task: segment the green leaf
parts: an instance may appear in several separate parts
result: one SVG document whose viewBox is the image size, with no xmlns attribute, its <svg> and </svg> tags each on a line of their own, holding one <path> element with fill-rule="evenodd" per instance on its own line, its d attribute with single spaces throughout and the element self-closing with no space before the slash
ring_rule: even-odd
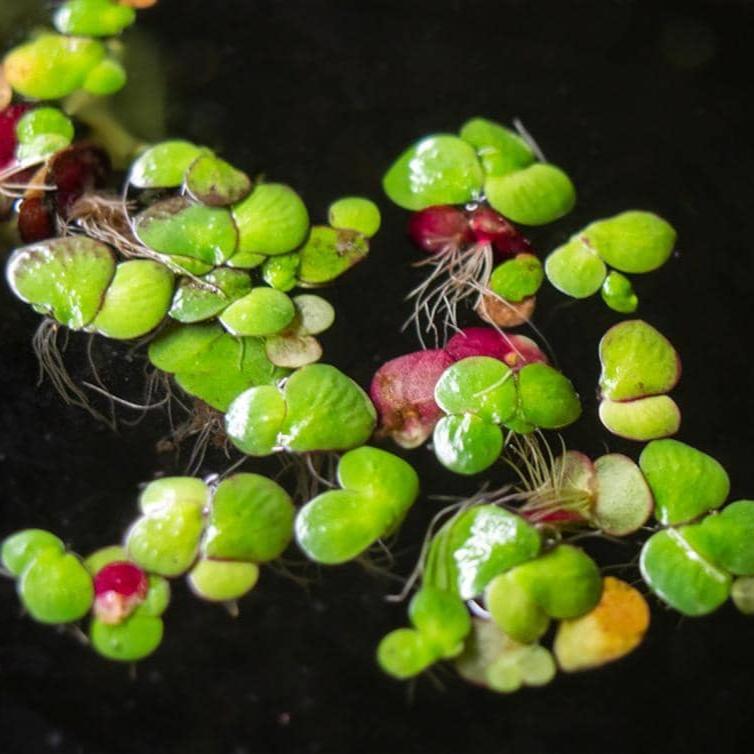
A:
<svg viewBox="0 0 754 754">
<path fill-rule="evenodd" d="M 169 310 L 174 288 L 174 276 L 166 267 L 152 260 L 131 260 L 120 263 L 116 268 L 114 277 L 105 294 L 100 310 L 92 324 L 93 328 L 99 333 L 107 337 L 120 340 L 138 338 L 152 331 L 163 321 Z"/>
<path fill-rule="evenodd" d="M 140 241 L 153 250 L 163 254 L 184 256 L 214 265 L 220 265 L 235 254 L 238 240 L 238 231 L 228 210 L 221 207 L 210 207 L 192 202 L 184 197 L 173 197 L 156 202 L 134 218 L 134 231 Z"/>
<path fill-rule="evenodd" d="M 607 534 L 615 536 L 624 536 L 637 530 L 645 524 L 652 512 L 654 501 L 646 480 L 639 467 L 627 456 L 613 453 L 602 456 L 595 461 L 596 483 L 597 493 L 591 515 L 593 522 Z"/>
<path fill-rule="evenodd" d="M 402 628 L 391 632 L 381 639 L 377 652 L 377 661 L 384 672 L 399 680 L 405 680 L 421 673 L 437 659 L 434 651 L 427 639 L 419 632 L 413 629 Z"/>
<path fill-rule="evenodd" d="M 465 204 L 481 193 L 484 174 L 474 149 L 465 141 L 448 133 L 425 138 L 405 151 L 390 168 L 383 178 L 383 188 L 392 201 L 405 209 L 414 211 L 441 204 Z"/>
<path fill-rule="evenodd" d="M 471 629 L 471 620 L 465 604 L 456 594 L 425 585 L 413 597 L 409 606 L 409 614 L 411 622 L 441 658 L 451 658 L 459 654 L 463 648 L 463 641 Z"/>
<path fill-rule="evenodd" d="M 594 222 L 585 228 L 583 233 L 591 245 L 608 265 L 622 272 L 631 273 L 644 273 L 652 271 L 663 265 L 671 255 L 676 239 L 676 232 L 666 221 L 653 213 L 641 211 L 628 211 L 610 218 Z"/>
<path fill-rule="evenodd" d="M 189 573 L 188 578 L 189 585 L 196 595 L 205 600 L 219 602 L 229 602 L 239 599 L 253 589 L 258 581 L 259 573 L 259 568 L 255 563 L 204 559 L 198 561 Z"/>
<path fill-rule="evenodd" d="M 227 162 L 213 155 L 205 154 L 198 157 L 191 165 L 186 175 L 185 187 L 194 199 L 206 205 L 215 206 L 224 206 L 237 203 L 249 194 L 252 188 L 251 180 L 247 175 Z"/>
<path fill-rule="evenodd" d="M 500 360 L 484 356 L 477 356 L 463 359 L 455 363 L 443 372 L 435 387 L 435 401 L 446 414 L 472 413 L 491 423 L 501 423 L 508 420 L 515 413 L 517 402 L 517 390 L 512 370 Z"/>
<path fill-rule="evenodd" d="M 287 407 L 286 418 L 282 429 L 283 443 L 289 449 L 298 452 L 314 450 L 346 450 L 363 444 L 370 438 L 376 422 L 376 412 L 366 393 L 352 380 L 333 366 L 322 364 L 312 364 L 297 371 L 287 380 L 283 391 Z"/>
<path fill-rule="evenodd" d="M 379 229 L 381 222 L 381 217 L 379 209 L 375 203 L 362 197 L 344 197 L 332 203 L 328 211 L 328 222 L 333 228 L 356 231 L 368 238 L 373 237 Z"/>
<path fill-rule="evenodd" d="M 553 251 L 547 258 L 545 262 L 545 271 L 548 279 L 553 286 L 566 295 L 579 299 L 587 298 L 597 292 L 606 280 L 607 270 L 603 261 L 590 245 L 580 236 L 575 236 L 566 243 Z"/>
<path fill-rule="evenodd" d="M 278 435 L 283 424 L 287 409 L 284 397 L 276 386 L 264 385 L 246 390 L 234 400 L 229 407 L 225 417 L 226 433 L 233 444 L 245 454 L 255 456 L 265 456 L 274 452 L 278 444 Z"/>
<path fill-rule="evenodd" d="M 609 272 L 602 285 L 601 295 L 606 304 L 612 309 L 620 313 L 633 313 L 638 307 L 638 298 L 634 291 L 631 281 L 626 277 L 620 273 L 613 270 Z"/>
<path fill-rule="evenodd" d="M 142 189 L 169 188 L 176 188 L 182 186 L 186 174 L 189 168 L 201 155 L 207 151 L 189 142 L 181 140 L 173 140 L 159 143 L 144 151 L 133 164 L 129 176 L 129 181 L 134 187 Z"/>
<path fill-rule="evenodd" d="M 136 13 L 134 9 L 125 5 L 109 0 L 69 0 L 58 8 L 54 16 L 54 25 L 60 33 L 73 36 L 86 37 L 106 37 L 118 35 L 135 21 Z"/>
<path fill-rule="evenodd" d="M 640 567 L 643 579 L 655 594 L 674 609 L 688 616 L 704 615 L 717 609 L 730 596 L 731 578 L 725 571 L 717 568 L 700 556 L 679 531 L 671 528 L 653 534 L 641 550 Z"/>
<path fill-rule="evenodd" d="M 104 295 L 115 273 L 114 255 L 107 246 L 83 236 L 69 236 L 41 242 L 17 249 L 9 260 L 6 273 L 10 286 L 17 297 L 34 306 L 36 310 L 48 314 L 65 326 L 75 330 L 81 329 L 91 323 L 100 309 Z"/>
<path fill-rule="evenodd" d="M 481 595 L 487 585 L 495 576 L 538 555 L 542 540 L 536 529 L 521 517 L 495 505 L 476 505 L 461 512 L 448 521 L 432 540 L 424 570 L 423 583 L 436 586 L 456 593 L 465 601 Z"/>
<path fill-rule="evenodd" d="M 453 472 L 464 475 L 473 475 L 490 467 L 499 457 L 503 447 L 503 436 L 499 426 L 475 415 L 469 413 L 461 415 L 452 415 L 442 418 L 435 426 L 433 436 L 433 445 L 435 453 L 440 463 Z"/>
<path fill-rule="evenodd" d="M 219 484 L 215 492 L 202 545 L 203 554 L 209 558 L 227 560 L 240 560 L 261 563 L 275 559 L 286 549 L 293 535 L 294 508 L 290 496 L 277 483 L 258 474 L 240 473 L 229 477 Z"/>
<path fill-rule="evenodd" d="M 130 529 L 126 537 L 126 548 L 130 559 L 145 571 L 167 577 L 179 576 L 192 566 L 198 554 L 200 538 L 204 527 L 203 511 L 191 500 L 179 499 L 150 509 L 149 513 L 138 519 Z"/>
<path fill-rule="evenodd" d="M 348 230 L 338 230 L 325 226 L 313 226 L 306 242 L 299 251 L 299 261 L 298 278 L 300 285 L 307 287 L 323 285 L 334 280 L 366 257 L 369 251 L 369 244 L 365 237 L 358 233 Z"/>
<path fill-rule="evenodd" d="M 559 429 L 576 421 L 581 414 L 581 403 L 569 379 L 550 366 L 540 362 L 526 365 L 517 374 L 520 408 L 522 418 L 533 425 L 546 429 Z"/>
<path fill-rule="evenodd" d="M 284 293 L 273 288 L 260 286 L 252 289 L 249 293 L 230 304 L 222 313 L 219 318 L 220 322 L 231 334 L 239 336 L 255 336 L 259 337 L 275 335 L 283 331 L 293 321 L 296 311 L 293 301 Z"/>
<path fill-rule="evenodd" d="M 549 552 L 495 577 L 488 585 L 485 592 L 485 601 L 494 621 L 510 638 L 522 643 L 529 643 L 540 637 L 547 629 L 550 618 L 573 618 L 585 614 L 598 603 L 602 589 L 602 582 L 598 567 L 582 550 L 569 545 L 558 545 Z"/>
<path fill-rule="evenodd" d="M 535 161 L 536 157 L 532 150 L 523 138 L 513 131 L 485 118 L 475 118 L 466 122 L 462 127 L 459 133 L 460 137 L 475 148 L 485 173 L 488 177 L 504 175 L 526 167 Z"/>
<path fill-rule="evenodd" d="M 576 199 L 574 186 L 567 175 L 560 169 L 550 164 L 536 163 L 526 168 L 500 176 L 489 177 L 484 184 L 484 191 L 490 205 L 508 219 L 519 224 L 534 226 L 546 224 L 558 219 L 572 210 Z"/>
<path fill-rule="evenodd" d="M 730 504 L 721 511 L 712 513 L 704 518 L 700 523 L 682 527 L 680 531 L 688 543 L 704 558 L 715 566 L 735 576 L 754 576 L 754 501 L 742 500 Z"/>
<path fill-rule="evenodd" d="M 603 396 L 613 401 L 624 401 L 669 392 L 679 380 L 681 368 L 679 356 L 668 339 L 653 327 L 642 320 L 628 320 L 620 323 L 610 328 L 600 341 L 599 352 L 601 367 L 600 386 Z"/>
<path fill-rule="evenodd" d="M 0 560 L 3 566 L 12 576 L 17 577 L 22 573 L 41 552 L 50 549 L 62 555 L 64 551 L 64 544 L 60 539 L 48 531 L 39 529 L 25 529 L 7 537 L 2 543 L 0 550 Z"/>
<path fill-rule="evenodd" d="M 274 183 L 263 183 L 256 186 L 249 196 L 232 208 L 233 218 L 239 230 L 239 252 L 231 262 L 231 266 L 246 267 L 250 256 L 261 254 L 266 255 L 286 254 L 297 248 L 305 240 L 309 225 L 309 216 L 306 207 L 298 194 L 286 185 Z"/>
<path fill-rule="evenodd" d="M 117 624 L 107 624 L 94 617 L 90 625 L 89 636 L 92 646 L 97 653 L 108 659 L 124 662 L 135 662 L 145 658 L 154 652 L 162 641 L 163 633 L 163 621 L 158 617 L 154 617 L 134 614 L 124 621 Z"/>
<path fill-rule="evenodd" d="M 674 400 L 665 395 L 660 395 L 623 402 L 616 402 L 604 399 L 600 402 L 599 409 L 600 420 L 607 429 L 614 434 L 631 440 L 646 441 L 667 437 L 676 433 L 680 429 L 681 417 L 680 411 Z"/>
<path fill-rule="evenodd" d="M 532 254 L 518 254 L 516 257 L 500 264 L 492 272 L 489 283 L 489 287 L 494 293 L 508 301 L 518 303 L 535 294 L 540 288 L 544 275 L 542 265 L 537 257 Z"/>
<path fill-rule="evenodd" d="M 91 608 L 94 597 L 92 578 L 78 557 L 70 553 L 64 553 L 53 547 L 47 547 L 36 552 L 20 575 L 17 585 L 19 596 L 25 608 L 33 619 L 43 623 L 58 624 L 73 622 L 83 617 Z"/>
<path fill-rule="evenodd" d="M 106 48 L 100 41 L 81 37 L 72 37 L 49 33 L 42 33 L 31 41 L 13 49 L 8 53 L 3 62 L 4 73 L 7 81 L 14 90 L 25 97 L 38 100 L 50 100 L 64 98 L 82 87 L 88 75 L 106 56 Z"/>
<path fill-rule="evenodd" d="M 663 525 L 670 526 L 690 521 L 705 513 L 722 505 L 729 493 L 730 484 L 727 472 L 714 458 L 684 443 L 669 438 L 650 442 L 644 449 L 639 459 L 639 465 L 647 480 L 654 496 L 656 507 L 655 515 Z"/>
</svg>

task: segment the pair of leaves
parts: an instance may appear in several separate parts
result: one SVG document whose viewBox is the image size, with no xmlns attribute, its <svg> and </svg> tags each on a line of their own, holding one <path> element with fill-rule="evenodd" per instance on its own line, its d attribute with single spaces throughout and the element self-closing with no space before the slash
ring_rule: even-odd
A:
<svg viewBox="0 0 754 754">
<path fill-rule="evenodd" d="M 82 236 L 70 236 L 50 240 L 17 249 L 8 263 L 7 277 L 15 294 L 61 324 L 75 330 L 90 329 L 115 339 L 130 339 L 143 336 L 153 330 L 166 317 L 173 294 L 174 276 L 159 263 L 149 260 L 130 260 L 116 264 L 112 251 L 106 245 Z"/>
<path fill-rule="evenodd" d="M 395 530 L 417 498 L 419 490 L 418 475 L 407 462 L 396 456 L 380 449 L 364 446 L 345 453 L 338 463 L 338 482 L 341 488 L 327 491 L 310 500 L 300 511 L 296 519 L 296 539 L 301 549 L 314 561 L 330 565 L 352 560 L 381 538 Z"/>
<path fill-rule="evenodd" d="M 614 326 L 607 331 L 600 342 L 599 351 L 601 366 L 600 386 L 602 398 L 599 411 L 602 423 L 613 433 L 631 439 L 645 441 L 666 437 L 678 431 L 681 420 L 680 410 L 674 400 L 666 395 L 678 382 L 681 372 L 680 358 L 671 343 L 656 329 L 642 320 L 629 320 Z"/>
<path fill-rule="evenodd" d="M 488 468 L 499 456 L 503 446 L 501 424 L 516 432 L 530 432 L 536 428 L 555 429 L 568 425 L 577 419 L 581 411 L 580 401 L 569 380 L 555 369 L 541 362 L 528 364 L 516 372 L 500 361 L 489 357 L 480 356 L 462 359 L 447 369 L 438 382 L 435 391 L 436 404 L 448 415 L 439 421 L 434 430 L 434 450 L 441 463 L 458 474 L 474 474 Z"/>
<path fill-rule="evenodd" d="M 140 500 L 141 516 L 130 529 L 126 538 L 126 547 L 131 560 L 146 571 L 168 577 L 178 576 L 191 570 L 188 580 L 196 592 L 206 599 L 225 600 L 238 598 L 255 584 L 258 572 L 256 566 L 280 556 L 292 538 L 294 510 L 290 497 L 277 483 L 260 475 L 241 473 L 229 477 L 212 490 L 201 480 L 185 477 L 161 479 L 146 486 Z M 225 566 L 228 561 L 242 565 Z"/>
<path fill-rule="evenodd" d="M 593 222 L 551 253 L 546 260 L 545 269 L 548 279 L 560 291 L 574 298 L 586 298 L 601 290 L 603 299 L 613 309 L 622 313 L 631 313 L 638 307 L 638 301 L 630 281 L 623 273 L 646 273 L 661 267 L 671 255 L 676 239 L 676 232 L 669 223 L 651 212 L 631 210 L 609 218 Z"/>
<path fill-rule="evenodd" d="M 369 439 L 376 422 L 376 414 L 370 399 L 356 383 L 333 366 L 322 364 L 312 364 L 295 371 L 281 386 L 265 385 L 251 388 L 240 394 L 228 408 L 225 421 L 228 437 L 237 448 L 248 455 L 261 456 L 268 455 L 279 449 L 301 452 L 320 450 L 347 450 L 361 445 Z"/>
<path fill-rule="evenodd" d="M 535 154 L 520 136 L 494 122 L 479 118 L 466 122 L 458 136 L 443 134 L 426 137 L 403 153 L 383 177 L 383 187 L 388 196 L 399 206 L 415 211 L 434 205 L 465 204 L 484 195 L 491 206 L 512 221 L 527 225 L 538 225 L 552 222 L 571 210 L 575 201 L 575 190 L 569 178 L 559 169 L 549 164 L 537 162 Z"/>
</svg>

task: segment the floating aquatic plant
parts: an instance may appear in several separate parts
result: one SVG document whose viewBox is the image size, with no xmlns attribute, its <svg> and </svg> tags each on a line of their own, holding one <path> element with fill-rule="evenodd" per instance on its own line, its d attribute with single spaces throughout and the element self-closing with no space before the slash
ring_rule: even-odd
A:
<svg viewBox="0 0 754 754">
<path fill-rule="evenodd" d="M 548 280 L 563 293 L 577 299 L 587 298 L 600 290 L 603 299 L 609 307 L 621 313 L 633 313 L 639 304 L 630 279 L 621 273 L 648 273 L 661 267 L 670 257 L 676 241 L 676 233 L 670 224 L 651 212 L 632 210 L 606 219 L 593 222 L 574 235 L 564 244 L 553 251 L 546 259 L 545 269 Z"/>
<path fill-rule="evenodd" d="M 674 435 L 682 423 L 680 411 L 675 401 L 665 394 L 675 387 L 681 375 L 681 361 L 672 344 L 656 329 L 642 320 L 623 321 L 609 329 L 600 342 L 599 351 L 601 366 L 600 384 L 601 398 L 599 412 L 602 423 L 613 433 L 633 440 L 646 441 Z"/>
<path fill-rule="evenodd" d="M 542 269 L 528 242 L 512 224 L 539 225 L 552 222 L 570 211 L 576 198 L 573 185 L 563 171 L 538 159 L 534 150 L 521 136 L 489 120 L 478 118 L 466 122 L 458 135 L 442 134 L 426 137 L 405 151 L 384 175 L 383 186 L 390 200 L 413 212 L 408 231 L 415 244 L 429 256 L 418 265 L 430 267 L 426 280 L 409 294 L 415 306 L 410 321 L 415 322 L 421 340 L 424 332 L 434 334 L 436 340 L 450 329 L 458 329 L 458 305 L 468 301 L 484 319 L 502 328 L 528 322 L 534 307 L 534 297 L 543 279 Z"/>
</svg>

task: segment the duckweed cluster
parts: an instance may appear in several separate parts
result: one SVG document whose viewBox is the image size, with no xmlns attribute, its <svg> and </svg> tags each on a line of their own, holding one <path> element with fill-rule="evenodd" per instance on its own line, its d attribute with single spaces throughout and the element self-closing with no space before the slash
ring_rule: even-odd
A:
<svg viewBox="0 0 754 754">
<path fill-rule="evenodd" d="M 599 417 L 608 432 L 645 445 L 636 458 L 610 451 L 594 459 L 573 448 L 553 452 L 551 433 L 580 420 L 583 402 L 567 375 L 555 367 L 535 339 L 508 330 L 531 323 L 537 295 L 545 281 L 575 300 L 599 293 L 615 314 L 632 314 L 640 303 L 629 275 L 649 274 L 670 260 L 677 237 L 672 225 L 652 212 L 631 210 L 591 223 L 551 251 L 542 262 L 521 229 L 562 222 L 577 201 L 573 182 L 524 134 L 483 118 L 470 119 L 455 133 L 435 133 L 410 146 L 386 171 L 382 185 L 389 199 L 410 212 L 409 237 L 425 255 L 426 279 L 408 294 L 422 349 L 390 359 L 377 369 L 368 393 L 336 366 L 324 362 L 319 336 L 335 323 L 335 308 L 310 290 L 331 283 L 365 258 L 382 219 L 373 200 L 347 196 L 332 202 L 324 224 L 312 225 L 308 208 L 293 188 L 250 175 L 208 148 L 178 138 L 150 145 L 134 154 L 119 191 L 106 152 L 86 142 L 86 129 L 66 109 L 72 95 L 109 95 L 127 82 L 114 39 L 154 0 L 68 0 L 55 10 L 53 27 L 6 54 L 0 77 L 0 210 L 10 216 L 14 200 L 20 241 L 5 269 L 11 291 L 46 319 L 43 332 L 78 331 L 132 344 L 156 370 L 197 401 L 194 421 L 214 424 L 240 466 L 271 455 L 305 475 L 292 493 L 280 481 L 253 471 L 158 478 L 143 487 L 137 516 L 120 541 L 82 559 L 49 531 L 30 528 L 5 536 L 0 560 L 30 618 L 63 627 L 87 621 L 90 646 L 106 659 L 132 663 L 152 655 L 164 637 L 163 617 L 177 578 L 204 601 L 232 605 L 253 591 L 261 572 L 294 544 L 312 562 L 330 567 L 361 560 L 397 532 L 419 498 L 421 482 L 410 460 L 426 444 L 442 468 L 465 477 L 512 467 L 513 481 L 497 489 L 477 476 L 477 489 L 435 514 L 401 598 L 410 596 L 406 624 L 383 636 L 376 649 L 377 664 L 396 679 L 411 679 L 441 662 L 452 663 L 460 678 L 501 694 L 551 682 L 557 674 L 587 670 L 620 659 L 639 647 L 650 625 L 649 595 L 685 616 L 705 615 L 730 599 L 742 614 L 754 614 L 754 501 L 728 499 L 731 481 L 722 465 L 705 452 L 670 437 L 680 431 L 681 411 L 669 394 L 680 379 L 680 358 L 670 340 L 643 319 L 620 320 L 599 341 Z M 606 535 L 636 545 L 643 590 L 605 572 L 581 541 L 585 534 Z M 467 326 L 466 303 L 480 317 L 482 326 Z M 40 351 L 48 370 L 61 359 Z M 79 389 L 53 371 L 55 385 Z M 400 456 L 377 445 L 394 441 Z"/>
</svg>

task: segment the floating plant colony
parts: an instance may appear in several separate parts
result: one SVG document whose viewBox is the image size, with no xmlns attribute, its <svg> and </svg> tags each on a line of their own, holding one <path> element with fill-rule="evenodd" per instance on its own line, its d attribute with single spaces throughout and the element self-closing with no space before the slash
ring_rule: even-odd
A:
<svg viewBox="0 0 754 754">
<path fill-rule="evenodd" d="M 434 516 L 401 597 L 408 599 L 408 624 L 379 641 L 376 660 L 385 672 L 401 680 L 415 677 L 438 662 L 451 662 L 462 679 L 500 693 L 546 684 L 557 674 L 593 668 L 623 657 L 639 645 L 649 628 L 650 610 L 643 591 L 603 570 L 579 543 L 589 531 L 636 544 L 643 585 L 663 603 L 688 617 L 711 613 L 730 598 L 744 614 L 754 614 L 754 500 L 730 502 L 727 471 L 713 457 L 676 439 L 682 416 L 670 393 L 680 378 L 680 358 L 667 338 L 642 319 L 624 320 L 607 331 L 600 343 L 599 417 L 609 433 L 645 444 L 636 459 L 612 452 L 593 459 L 573 448 L 554 453 L 546 432 L 568 427 L 582 415 L 580 395 L 533 338 L 508 329 L 531 323 L 537 293 L 545 280 L 574 300 L 597 294 L 617 313 L 632 314 L 640 304 L 628 275 L 649 273 L 666 263 L 675 246 L 675 229 L 652 212 L 632 210 L 590 223 L 540 261 L 524 230 L 565 217 L 577 198 L 566 172 L 546 161 L 528 136 L 482 118 L 470 119 L 458 132 L 427 136 L 402 154 L 383 177 L 386 196 L 411 213 L 408 235 L 422 253 L 423 282 L 408 296 L 422 349 L 391 359 L 376 371 L 368 393 L 324 357 L 317 337 L 334 323 L 335 311 L 325 298 L 309 291 L 333 282 L 365 257 L 381 223 L 379 210 L 371 200 L 348 196 L 331 204 L 326 222 L 314 225 L 300 196 L 288 185 L 252 178 L 208 148 L 178 139 L 139 148 L 125 173 L 113 171 L 109 154 L 74 116 L 71 97 L 111 95 L 127 82 L 115 39 L 152 0 L 68 0 L 55 11 L 54 27 L 6 54 L 0 73 L 0 208 L 20 239 L 5 268 L 10 289 L 44 318 L 34 342 L 43 368 L 66 400 L 89 407 L 86 390 L 69 375 L 57 345 L 59 332 L 78 331 L 118 341 L 134 341 L 161 380 L 188 398 L 201 432 L 210 426 L 241 459 L 220 475 L 164 477 L 147 483 L 139 497 L 137 517 L 119 542 L 81 558 L 53 533 L 31 528 L 7 535 L 0 558 L 29 617 L 46 624 L 67 625 L 87 620 L 90 646 L 106 659 L 139 661 L 158 649 L 173 582 L 183 576 L 197 598 L 230 606 L 254 588 L 263 565 L 273 562 L 293 544 L 312 562 L 334 566 L 358 559 L 398 529 L 421 493 L 408 451 L 428 444 L 442 468 L 468 477 L 508 464 L 516 478 L 502 489 L 478 488 Z M 251 459 L 276 455 L 308 476 L 292 493 L 270 477 L 237 469 Z M 399 445 L 400 456 L 368 442 Z M 465 327 L 470 308 L 483 322 Z"/>
</svg>

